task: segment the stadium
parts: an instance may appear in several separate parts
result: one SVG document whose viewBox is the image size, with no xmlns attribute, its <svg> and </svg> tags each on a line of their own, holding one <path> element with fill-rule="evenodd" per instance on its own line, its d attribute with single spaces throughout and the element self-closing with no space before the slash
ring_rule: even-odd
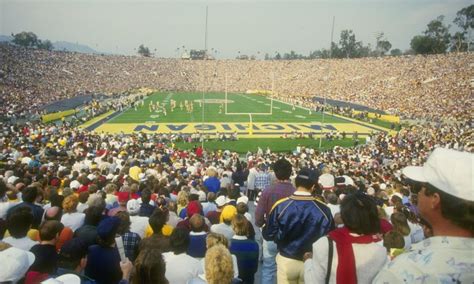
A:
<svg viewBox="0 0 474 284">
<path fill-rule="evenodd" d="M 356 41 L 353 30 L 342 30 L 340 40 L 331 39 L 331 48 L 311 51 L 308 56 L 291 52 L 264 55 L 261 51 L 228 56 L 208 47 L 208 7 L 205 11 L 205 49 L 180 46 L 159 57 L 142 44 L 131 52 L 86 52 L 73 50 L 66 44 L 37 38 L 35 33 L 18 30 L 14 24 L 29 20 L 8 18 L 6 32 L 12 36 L 0 36 L 0 245 L 0 283 L 211 283 L 280 283 L 435 283 L 451 281 L 466 283 L 474 282 L 473 180 L 474 148 L 473 121 L 474 59 L 471 36 L 474 6 L 461 1 L 448 9 L 457 32 L 450 35 L 450 26 L 442 16 L 430 21 L 422 35 L 413 35 L 408 51 L 396 51 L 383 33 L 377 33 L 375 48 Z M 10 12 L 16 11 L 14 2 L 0 5 Z M 409 22 L 412 29 L 420 29 L 427 23 Z M 57 8 L 75 14 L 72 4 Z M 102 15 L 102 10 L 93 5 L 92 15 Z M 224 44 L 230 32 L 215 40 Z M 292 5 L 281 9 L 291 17 Z M 242 47 L 258 44 L 241 40 Z M 265 13 L 280 8 L 265 6 Z M 84 27 L 75 27 L 79 35 Z"/>
</svg>

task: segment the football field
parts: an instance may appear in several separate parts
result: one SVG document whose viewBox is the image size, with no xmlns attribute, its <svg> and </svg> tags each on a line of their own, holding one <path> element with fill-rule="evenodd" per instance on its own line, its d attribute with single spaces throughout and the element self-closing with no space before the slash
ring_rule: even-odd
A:
<svg viewBox="0 0 474 284">
<path fill-rule="evenodd" d="M 260 95 L 237 93 L 228 94 L 226 99 L 225 93 L 171 92 L 159 92 L 146 97 L 143 101 L 138 102 L 137 107 L 132 107 L 120 113 L 115 113 L 93 124 L 89 129 L 98 132 L 131 134 L 139 132 L 152 133 L 180 133 L 184 134 L 201 133 L 213 135 L 217 133 L 236 133 L 239 137 L 256 138 L 263 138 L 280 137 L 293 133 L 300 133 L 318 135 L 333 131 L 345 132 L 348 136 L 356 132 L 362 136 L 375 132 L 388 130 L 381 127 L 325 113 L 323 123 L 323 114 L 303 107 L 295 106 Z M 172 100 L 176 107 L 171 111 Z"/>
</svg>

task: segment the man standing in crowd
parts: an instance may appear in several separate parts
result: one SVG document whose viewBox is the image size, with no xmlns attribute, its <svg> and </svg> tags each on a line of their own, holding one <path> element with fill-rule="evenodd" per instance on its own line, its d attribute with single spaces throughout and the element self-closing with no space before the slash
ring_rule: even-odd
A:
<svg viewBox="0 0 474 284">
<path fill-rule="evenodd" d="M 303 168 L 298 174 L 295 179 L 296 191 L 288 198 L 281 199 L 275 203 L 267 219 L 267 223 L 263 231 L 263 237 L 267 240 L 272 240 L 277 244 L 278 250 L 278 255 L 276 256 L 277 270 L 277 279 L 279 284 L 284 283 L 304 283 L 304 268 L 303 257 L 304 253 L 312 251 L 312 243 L 321 237 L 326 235 L 330 230 L 334 229 L 334 221 L 330 209 L 323 203 L 315 198 L 312 194 L 318 180 L 318 176 L 316 172 L 307 168 Z"/>
<path fill-rule="evenodd" d="M 410 180 L 414 182 L 412 193 L 418 192 L 418 208 L 422 216 L 432 227 L 434 236 L 412 246 L 411 250 L 399 256 L 385 267 L 375 278 L 374 283 L 474 283 L 474 259 L 473 255 L 474 245 L 474 220 L 472 216 L 474 209 L 474 199 L 473 176 L 474 154 L 441 148 L 437 148 L 432 153 L 423 167 L 406 167 L 402 172 Z"/>
<path fill-rule="evenodd" d="M 273 169 L 278 182 L 268 187 L 263 191 L 256 208 L 255 215 L 255 224 L 259 227 L 263 227 L 269 215 L 274 204 L 279 200 L 290 196 L 294 193 L 295 189 L 289 180 L 292 172 L 292 164 L 287 160 L 283 158 L 275 162 Z M 262 248 L 263 252 L 262 279 L 262 283 L 275 283 L 277 269 L 275 259 L 278 252 L 277 246 L 274 241 L 263 238 L 263 244 Z"/>
</svg>

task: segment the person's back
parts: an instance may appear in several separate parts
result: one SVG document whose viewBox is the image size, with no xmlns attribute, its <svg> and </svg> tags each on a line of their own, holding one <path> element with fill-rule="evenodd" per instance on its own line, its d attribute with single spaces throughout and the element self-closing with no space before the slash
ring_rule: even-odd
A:
<svg viewBox="0 0 474 284">
<path fill-rule="evenodd" d="M 196 259 L 186 254 L 186 251 L 189 245 L 189 236 L 187 231 L 179 228 L 174 230 L 170 237 L 170 245 L 173 252 L 169 252 L 162 254 L 166 264 L 166 271 L 165 275 L 170 283 L 182 284 L 186 284 L 190 280 L 198 276 L 200 269 L 200 262 Z"/>
</svg>

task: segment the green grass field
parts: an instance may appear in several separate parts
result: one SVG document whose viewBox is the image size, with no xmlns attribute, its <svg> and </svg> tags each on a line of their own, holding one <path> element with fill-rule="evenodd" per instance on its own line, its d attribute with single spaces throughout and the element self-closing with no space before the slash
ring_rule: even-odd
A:
<svg viewBox="0 0 474 284">
<path fill-rule="evenodd" d="M 249 115 L 226 115 L 224 107 L 219 114 L 219 109 L 223 103 L 213 103 L 205 102 L 204 109 L 195 101 L 203 99 L 203 93 L 190 92 L 182 93 L 165 92 L 163 93 L 156 93 L 146 98 L 143 106 L 140 105 L 136 111 L 133 108 L 126 111 L 119 116 L 107 122 L 110 123 L 127 123 L 164 122 L 180 122 L 184 123 L 195 122 L 249 122 Z M 300 122 L 321 121 L 322 117 L 321 112 L 309 114 L 309 111 L 298 107 L 292 111 L 292 106 L 277 101 L 273 101 L 273 111 L 272 115 L 252 115 L 253 122 Z M 228 94 L 228 113 L 270 113 L 270 99 L 264 96 L 241 94 Z M 154 103 L 158 101 L 160 105 L 165 104 L 167 108 L 167 117 L 163 116 L 161 112 L 150 112 L 149 107 L 150 100 Z M 212 100 L 225 100 L 225 94 L 221 93 L 204 93 L 205 101 Z M 189 113 L 179 108 L 180 103 L 184 103 L 185 100 L 194 101 L 194 111 Z M 325 122 L 330 123 L 343 121 L 335 116 L 325 115 Z M 169 109 L 169 104 L 171 99 L 176 100 L 177 106 L 173 113 Z"/>
<path fill-rule="evenodd" d="M 370 133 L 388 130 L 378 125 L 370 124 L 325 113 L 323 122 L 323 113 L 311 111 L 303 107 L 294 107 L 288 104 L 274 100 L 271 110 L 271 101 L 267 96 L 234 93 L 227 96 L 227 114 L 225 108 L 225 93 L 173 92 L 158 92 L 146 97 L 143 102 L 139 102 L 137 108 L 130 108 L 108 120 L 92 123 L 92 130 L 96 132 L 133 134 L 140 132 L 162 134 L 186 134 L 201 133 L 212 139 L 205 142 L 206 149 L 229 149 L 241 153 L 269 146 L 272 151 L 280 152 L 293 151 L 297 145 L 303 145 L 318 148 L 320 134 L 324 137 L 326 133 L 345 132 L 347 139 L 331 141 L 323 140 L 321 148 L 327 149 L 337 145 L 348 147 L 353 145 L 352 134 L 357 133 L 361 142 L 364 136 Z M 239 141 L 214 141 L 217 133 L 238 134 Z M 307 137 L 311 133 L 315 139 L 284 139 L 280 137 L 289 136 L 293 133 L 302 134 Z M 150 101 L 156 106 L 157 102 L 166 108 L 166 116 L 161 109 L 157 111 L 150 110 Z M 192 112 L 179 108 L 185 101 L 192 102 L 194 108 Z M 178 148 L 192 148 L 195 143 L 178 143 Z M 171 112 L 170 104 L 171 100 L 176 101 L 176 108 Z"/>
</svg>

